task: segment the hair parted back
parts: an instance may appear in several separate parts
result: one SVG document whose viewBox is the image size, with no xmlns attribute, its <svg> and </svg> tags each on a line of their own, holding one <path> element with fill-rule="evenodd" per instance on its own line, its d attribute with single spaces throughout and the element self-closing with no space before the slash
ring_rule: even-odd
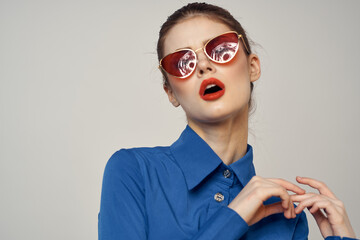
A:
<svg viewBox="0 0 360 240">
<path fill-rule="evenodd" d="M 164 42 L 167 34 L 172 27 L 184 20 L 198 16 L 202 16 L 209 17 L 211 20 L 218 21 L 226 25 L 231 29 L 242 35 L 246 45 L 249 51 L 249 54 L 244 48 L 244 53 L 249 56 L 252 52 L 251 47 L 247 36 L 245 31 L 239 22 L 231 15 L 229 11 L 218 6 L 202 2 L 203 3 L 196 2 L 190 3 L 177 10 L 171 15 L 167 19 L 163 24 L 159 32 L 159 36 L 157 44 L 157 52 L 159 62 L 164 56 Z M 253 82 L 251 82 L 250 87 L 251 93 L 249 101 L 249 112 L 251 112 L 252 102 L 252 94 L 254 86 Z M 165 72 L 161 70 L 163 75 L 163 84 L 168 87 L 170 87 L 167 77 Z"/>
</svg>

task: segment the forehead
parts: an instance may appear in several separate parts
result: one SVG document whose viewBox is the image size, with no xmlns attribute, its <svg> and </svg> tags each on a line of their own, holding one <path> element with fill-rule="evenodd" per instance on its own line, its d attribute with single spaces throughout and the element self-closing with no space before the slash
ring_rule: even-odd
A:
<svg viewBox="0 0 360 240">
<path fill-rule="evenodd" d="M 165 38 L 164 45 L 164 56 L 178 49 L 182 48 L 186 48 L 197 49 L 203 46 L 204 43 L 208 40 L 227 31 L 232 30 L 226 25 L 218 21 L 212 20 L 208 17 L 204 16 L 198 16 L 182 21 L 171 28 L 167 34 Z"/>
</svg>

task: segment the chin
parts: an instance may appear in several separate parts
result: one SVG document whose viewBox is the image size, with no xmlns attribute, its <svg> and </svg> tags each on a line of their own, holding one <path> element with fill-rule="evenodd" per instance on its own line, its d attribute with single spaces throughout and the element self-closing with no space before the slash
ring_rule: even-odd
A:
<svg viewBox="0 0 360 240">
<path fill-rule="evenodd" d="M 208 112 L 205 114 L 199 115 L 192 117 L 191 118 L 196 122 L 200 122 L 206 124 L 213 124 L 222 122 L 227 120 L 231 118 L 234 114 L 229 113 L 229 112 L 218 111 L 210 113 Z"/>
<path fill-rule="evenodd" d="M 247 104 L 234 106 L 235 105 L 226 105 L 222 103 L 218 103 L 220 104 L 215 104 L 211 106 L 203 107 L 199 109 L 190 109 L 196 114 L 186 114 L 188 119 L 191 119 L 192 121 L 201 123 L 206 124 L 213 124 L 222 122 L 226 121 L 230 119 L 236 119 L 238 118 L 247 111 Z M 184 112 L 188 112 L 190 111 L 186 111 Z"/>
</svg>

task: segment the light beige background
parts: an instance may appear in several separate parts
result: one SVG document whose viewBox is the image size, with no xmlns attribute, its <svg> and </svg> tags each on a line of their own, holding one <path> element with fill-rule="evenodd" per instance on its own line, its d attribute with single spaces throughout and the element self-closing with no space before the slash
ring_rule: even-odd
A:
<svg viewBox="0 0 360 240">
<path fill-rule="evenodd" d="M 117 150 L 125 147 L 169 145 L 177 139 L 186 124 L 183 111 L 172 107 L 162 89 L 160 73 L 157 69 L 156 44 L 159 28 L 167 16 L 188 1 L 88 1 L 82 0 L 50 1 L 0 0 L 0 238 L 8 240 L 41 239 L 61 240 L 66 239 L 97 239 L 97 216 L 99 209 L 102 174 L 108 158 Z M 323 0 L 319 1 L 259 1 L 218 1 L 211 2 L 227 8 L 243 25 L 253 40 L 262 46 L 254 46 L 262 62 L 262 76 L 256 84 L 254 95 L 258 107 L 250 120 L 249 143 L 253 145 L 257 174 L 266 177 L 279 177 L 294 181 L 296 175 L 310 176 L 324 181 L 344 202 L 353 225 L 359 237 L 360 231 L 359 190 L 360 132 L 360 81 L 359 77 L 360 35 L 360 1 Z M 322 239 L 312 218 L 309 214 L 310 239 Z"/>
</svg>

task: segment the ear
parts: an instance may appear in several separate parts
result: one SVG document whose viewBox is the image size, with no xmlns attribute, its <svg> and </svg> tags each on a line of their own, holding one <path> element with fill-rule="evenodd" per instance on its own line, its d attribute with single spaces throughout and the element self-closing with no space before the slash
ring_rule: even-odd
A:
<svg viewBox="0 0 360 240">
<path fill-rule="evenodd" d="M 253 82 L 254 82 L 260 78 L 261 74 L 260 60 L 256 54 L 250 54 L 248 58 L 249 66 L 250 81 Z"/>
<path fill-rule="evenodd" d="M 163 87 L 168 96 L 169 100 L 172 104 L 174 107 L 178 107 L 180 105 L 176 98 L 172 89 L 171 86 L 164 84 L 163 83 Z"/>
</svg>

